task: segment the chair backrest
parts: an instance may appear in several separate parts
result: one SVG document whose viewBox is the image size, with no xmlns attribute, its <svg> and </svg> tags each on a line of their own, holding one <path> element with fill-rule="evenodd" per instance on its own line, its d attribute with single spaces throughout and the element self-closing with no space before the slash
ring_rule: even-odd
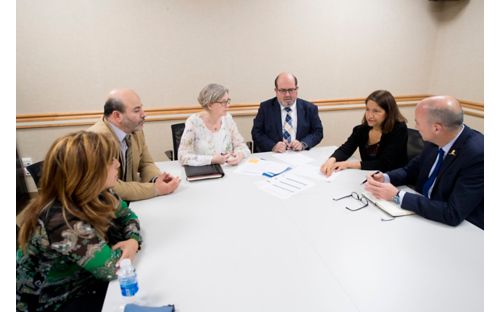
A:
<svg viewBox="0 0 500 312">
<path fill-rule="evenodd" d="M 172 124 L 171 127 L 172 136 L 173 150 L 173 160 L 178 160 L 178 150 L 180 143 L 185 127 L 185 123 L 179 123 L 177 124 Z"/>
<path fill-rule="evenodd" d="M 26 167 L 37 187 L 39 187 L 39 182 L 41 177 L 43 164 L 43 160 L 39 162 L 35 163 Z"/>
<path fill-rule="evenodd" d="M 246 144 L 248 147 L 251 153 L 252 153 L 254 152 L 253 147 L 253 142 L 251 141 L 247 141 Z"/>
<path fill-rule="evenodd" d="M 417 129 L 408 128 L 407 154 L 408 160 L 409 161 L 421 153 L 422 150 L 424 145 L 424 142 L 420 134 Z"/>
<path fill-rule="evenodd" d="M 16 214 L 19 214 L 29 202 L 31 198 L 29 192 L 26 182 L 25 178 L 26 174 L 25 173 L 25 169 L 23 166 L 22 160 L 16 147 Z"/>
</svg>

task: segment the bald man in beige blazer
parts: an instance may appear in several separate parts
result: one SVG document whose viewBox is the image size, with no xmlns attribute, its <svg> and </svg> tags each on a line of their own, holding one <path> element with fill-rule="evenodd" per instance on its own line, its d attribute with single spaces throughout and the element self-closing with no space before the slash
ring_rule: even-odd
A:
<svg viewBox="0 0 500 312">
<path fill-rule="evenodd" d="M 121 166 L 118 182 L 113 190 L 123 199 L 129 201 L 140 200 L 171 193 L 177 188 L 180 182 L 180 178 L 172 176 L 159 170 L 150 154 L 145 141 L 145 137 L 142 130 L 145 118 L 142 102 L 137 94 L 133 91 L 129 89 L 118 89 L 111 92 L 104 106 L 104 117 L 88 129 L 89 131 L 106 134 L 114 140 L 120 148 L 119 158 Z"/>
</svg>

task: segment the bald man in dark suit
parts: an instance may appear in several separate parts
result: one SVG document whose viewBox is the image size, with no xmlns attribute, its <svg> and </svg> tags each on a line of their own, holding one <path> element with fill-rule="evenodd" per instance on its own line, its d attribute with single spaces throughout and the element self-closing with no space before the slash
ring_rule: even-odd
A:
<svg viewBox="0 0 500 312">
<path fill-rule="evenodd" d="M 415 158 L 405 167 L 390 171 L 385 174 L 378 173 L 372 177 L 368 176 L 365 188 L 379 198 L 396 201 L 404 209 L 412 211 L 426 218 L 450 225 L 455 226 L 459 224 L 465 219 L 484 230 L 484 136 L 480 133 L 463 124 L 463 111 L 459 103 L 455 98 L 448 96 L 433 96 L 425 99 L 418 103 L 415 113 L 416 126 L 426 143 L 421 154 Z M 395 186 L 411 184 L 416 186 L 416 190 L 423 195 L 407 193 L 398 190 Z"/>
</svg>

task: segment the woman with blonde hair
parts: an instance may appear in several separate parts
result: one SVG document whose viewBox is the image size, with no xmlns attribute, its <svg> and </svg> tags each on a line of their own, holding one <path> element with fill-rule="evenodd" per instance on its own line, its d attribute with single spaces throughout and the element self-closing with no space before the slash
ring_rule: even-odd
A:
<svg viewBox="0 0 500 312">
<path fill-rule="evenodd" d="M 100 311 L 102 306 L 108 282 L 116 277 L 116 267 L 119 260 L 123 258 L 133 259 L 139 248 L 141 241 L 139 224 L 136 216 L 111 190 L 117 180 L 119 164 L 117 159 L 119 148 L 102 134 L 80 131 L 62 137 L 56 140 L 49 150 L 44 161 L 39 194 L 26 208 L 20 221 L 19 244 L 16 260 L 16 310 L 21 311 Z"/>
<path fill-rule="evenodd" d="M 203 110 L 190 116 L 186 121 L 185 127 L 178 150 L 180 163 L 184 165 L 198 166 L 212 164 L 222 164 L 227 163 L 231 165 L 237 164 L 251 153 L 238 129 L 232 117 L 228 112 L 231 99 L 229 98 L 228 89 L 219 84 L 209 84 L 200 91 L 198 98 L 198 102 L 202 106 Z"/>
</svg>

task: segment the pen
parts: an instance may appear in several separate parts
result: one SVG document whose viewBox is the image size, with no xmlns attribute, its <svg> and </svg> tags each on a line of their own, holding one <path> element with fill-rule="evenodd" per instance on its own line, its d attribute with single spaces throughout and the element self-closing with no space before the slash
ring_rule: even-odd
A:
<svg viewBox="0 0 500 312">
<path fill-rule="evenodd" d="M 370 175 L 372 176 L 370 177 L 375 177 L 373 176 L 379 173 L 381 172 L 377 170 L 377 171 Z M 367 182 L 367 179 L 366 179 L 360 184 L 363 184 Z"/>
</svg>

